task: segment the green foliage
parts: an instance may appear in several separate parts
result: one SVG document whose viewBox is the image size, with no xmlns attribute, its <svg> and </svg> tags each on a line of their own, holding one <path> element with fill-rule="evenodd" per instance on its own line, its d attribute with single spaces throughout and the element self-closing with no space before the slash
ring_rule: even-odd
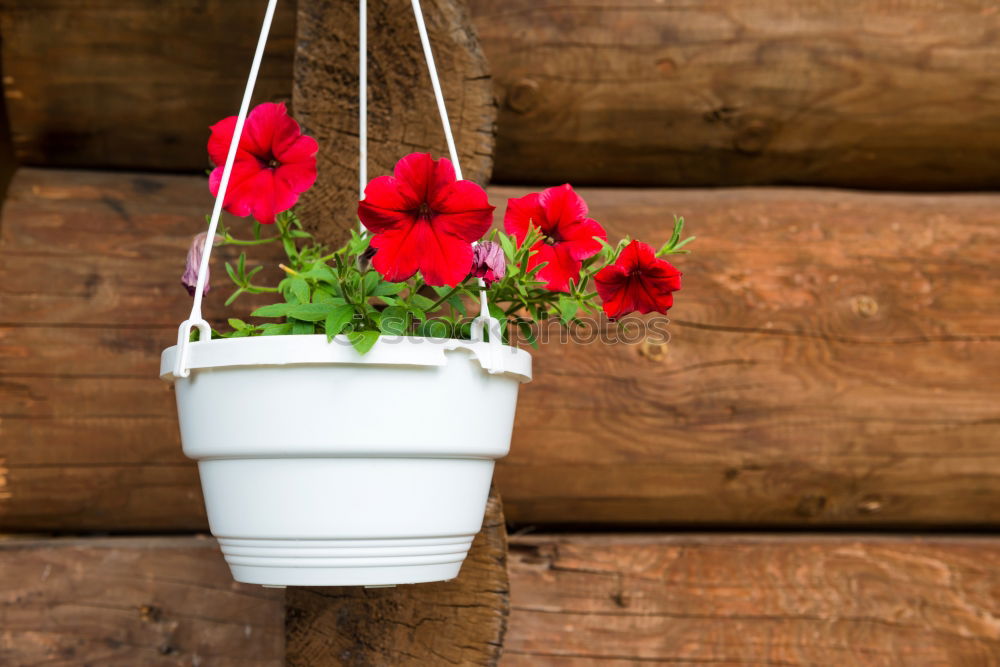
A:
<svg viewBox="0 0 1000 667">
<path fill-rule="evenodd" d="M 292 211 L 279 214 L 273 227 L 253 223 L 253 239 L 236 239 L 225 229 L 220 229 L 221 245 L 254 246 L 277 242 L 284 249 L 287 261 L 279 265 L 286 275 L 275 287 L 253 282 L 263 266 L 248 268 L 246 253 L 241 253 L 235 264 L 226 263 L 226 272 L 236 288 L 225 303 L 230 304 L 244 294 L 273 294 L 279 301 L 255 309 L 249 316 L 270 321 L 251 323 L 233 317 L 228 322 L 233 331 L 217 335 L 234 338 L 261 335 L 322 334 L 329 340 L 342 334 L 361 355 L 369 351 L 382 335 L 407 335 L 469 338 L 471 316 L 478 314 L 481 287 L 472 276 L 455 287 L 426 286 L 418 274 L 406 282 L 387 282 L 367 261 L 370 238 L 355 231 L 344 246 L 332 252 L 315 242 Z M 513 330 L 531 345 L 537 345 L 534 322 L 552 319 L 567 327 L 580 325 L 582 315 L 599 315 L 601 308 L 592 284 L 597 271 L 615 261 L 629 238 L 613 246 L 602 240 L 600 253 L 583 261 L 580 278 L 571 284 L 568 292 L 549 291 L 537 276 L 544 264 L 531 266 L 532 246 L 543 238 L 539 229 L 532 227 L 520 245 L 512 235 L 494 230 L 488 239 L 500 244 L 506 260 L 507 274 L 487 290 L 491 315 L 500 321 L 505 343 Z M 689 252 L 683 247 L 694 238 L 681 239 L 684 219 L 675 218 L 672 236 L 657 252 L 657 256 Z"/>
</svg>

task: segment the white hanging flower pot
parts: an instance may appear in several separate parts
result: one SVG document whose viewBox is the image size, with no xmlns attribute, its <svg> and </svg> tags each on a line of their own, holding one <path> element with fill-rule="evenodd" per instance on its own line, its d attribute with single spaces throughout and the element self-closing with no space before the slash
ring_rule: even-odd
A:
<svg viewBox="0 0 1000 667">
<path fill-rule="evenodd" d="M 274 586 L 392 585 L 455 578 L 483 518 L 495 460 L 508 453 L 519 383 L 531 380 L 531 356 L 521 349 L 472 341 L 383 336 L 370 352 L 360 356 L 341 335 L 328 343 L 324 335 L 222 339 L 189 344 L 187 378 L 175 377 L 176 345 L 162 352 L 161 379 L 174 382 L 184 454 L 198 461 L 210 526 L 237 581 Z"/>
</svg>

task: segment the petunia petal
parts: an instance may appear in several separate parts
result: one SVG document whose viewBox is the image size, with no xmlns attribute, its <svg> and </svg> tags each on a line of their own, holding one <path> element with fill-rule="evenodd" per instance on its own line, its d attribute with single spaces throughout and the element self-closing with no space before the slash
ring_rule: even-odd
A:
<svg viewBox="0 0 1000 667">
<path fill-rule="evenodd" d="M 428 202 L 428 194 L 431 190 L 432 185 L 438 177 L 436 173 L 438 166 L 429 153 L 412 153 L 399 160 L 394 169 L 394 175 L 397 180 L 409 186 L 417 202 Z M 452 168 L 451 173 L 451 180 L 454 181 L 454 173 Z M 451 169 L 450 161 L 446 168 Z"/>
<path fill-rule="evenodd" d="M 275 146 L 274 155 L 277 160 L 283 164 L 296 163 L 311 163 L 314 169 L 316 163 L 315 159 L 318 152 L 318 143 L 314 138 L 302 135 L 298 135 L 294 140 L 286 143 L 279 147 Z M 296 131 L 298 131 L 298 126 L 296 123 Z"/>
<path fill-rule="evenodd" d="M 519 243 L 523 241 L 529 229 L 529 225 L 540 226 L 544 214 L 539 202 L 540 194 L 532 193 L 522 197 L 508 199 L 504 220 L 504 228 L 507 233 L 515 236 Z"/>
<path fill-rule="evenodd" d="M 254 179 L 262 170 L 258 161 L 252 158 L 238 160 L 234 163 L 224 202 L 224 210 L 234 215 L 241 217 L 250 216 L 252 209 L 252 188 L 244 189 L 243 184 Z M 209 188 L 212 195 L 217 197 L 224 168 L 220 165 L 212 171 L 209 177 Z"/>
<path fill-rule="evenodd" d="M 419 204 L 414 198 L 411 188 L 394 177 L 388 176 L 381 176 L 369 182 L 365 190 L 365 198 L 359 202 L 358 215 L 363 224 L 374 233 L 381 233 L 397 227 L 401 224 L 414 224 Z"/>
<path fill-rule="evenodd" d="M 400 224 L 399 226 L 374 235 L 370 245 L 377 250 L 372 260 L 374 268 L 387 280 L 393 282 L 400 282 L 413 276 L 419 268 L 420 249 L 414 242 L 413 235 L 417 224 Z"/>
<path fill-rule="evenodd" d="M 597 221 L 589 218 L 582 218 L 571 223 L 563 225 L 559 228 L 560 241 L 558 245 L 564 248 L 574 259 L 581 260 L 586 259 L 600 252 L 602 245 L 595 237 L 607 240 L 607 233 Z"/>
<path fill-rule="evenodd" d="M 549 245 L 543 242 L 539 242 L 532 248 L 535 252 L 529 260 L 529 269 L 533 268 L 544 262 L 548 263 L 535 275 L 538 279 L 546 282 L 545 289 L 552 291 L 565 292 L 569 290 L 569 280 L 578 280 L 582 266 L 581 262 L 575 259 L 567 252 L 558 245 Z"/>
<path fill-rule="evenodd" d="M 609 319 L 617 319 L 635 309 L 626 288 L 628 281 L 628 273 L 619 265 L 609 265 L 600 270 L 595 277 L 595 287 L 603 303 L 603 308 Z"/>
<path fill-rule="evenodd" d="M 444 232 L 470 243 L 482 237 L 492 224 L 494 207 L 489 204 L 486 192 L 478 185 L 469 181 L 456 181 L 441 189 L 437 204 L 431 207 L 433 212 L 432 223 L 437 231 Z"/>
<path fill-rule="evenodd" d="M 576 221 L 587 217 L 588 209 L 586 202 L 573 189 L 568 183 L 561 186 L 545 189 L 540 196 L 540 203 L 544 210 L 548 221 L 552 227 L 559 229 Z"/>
<path fill-rule="evenodd" d="M 297 194 L 300 194 L 308 190 L 315 182 L 317 175 L 315 163 L 303 162 L 284 164 L 274 169 L 275 177 L 284 181 L 288 186 L 290 190 Z"/>
<path fill-rule="evenodd" d="M 210 126 L 210 135 L 207 146 L 210 160 L 215 165 L 220 167 L 224 165 L 227 157 L 237 120 L 236 116 L 230 116 Z M 244 147 L 242 141 L 237 150 L 237 159 L 249 159 L 253 157 Z"/>
<path fill-rule="evenodd" d="M 389 281 L 397 282 L 408 279 L 419 269 L 426 283 L 433 286 L 456 286 L 469 275 L 472 264 L 472 248 L 469 243 L 447 234 L 436 233 L 432 225 L 425 219 L 418 219 L 414 224 L 406 225 L 375 235 L 371 245 L 377 249 L 372 265 Z"/>
<path fill-rule="evenodd" d="M 256 106 L 247 117 L 240 146 L 259 159 L 266 160 L 276 157 L 275 148 L 282 141 L 289 142 L 300 134 L 298 124 L 288 116 L 286 106 L 282 103 L 263 103 Z"/>
</svg>

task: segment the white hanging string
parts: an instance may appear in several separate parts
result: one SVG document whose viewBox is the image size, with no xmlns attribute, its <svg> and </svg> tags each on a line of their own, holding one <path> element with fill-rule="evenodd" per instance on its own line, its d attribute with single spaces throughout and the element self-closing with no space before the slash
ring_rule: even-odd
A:
<svg viewBox="0 0 1000 667">
<path fill-rule="evenodd" d="M 434 59 L 419 0 L 411 0 L 413 10 L 422 47 L 446 140 L 451 161 L 454 167 L 456 178 L 463 181 L 463 176 L 449 119 Z M 484 279 L 480 278 L 478 282 L 480 289 L 480 317 L 484 321 L 480 324 L 488 324 L 490 319 Z M 495 336 L 491 327 L 491 339 Z M 474 330 L 477 325 L 473 322 Z M 473 246 L 478 245 L 474 241 Z"/>
<path fill-rule="evenodd" d="M 178 352 L 174 375 L 178 377 L 187 377 L 190 371 L 187 367 L 188 345 L 192 328 L 198 327 L 199 333 L 199 340 L 206 341 L 211 339 L 211 327 L 203 318 L 201 308 L 211 253 L 231 174 L 266 44 L 276 6 L 278 0 L 269 0 L 233 134 L 216 197 L 198 273 L 191 312 L 188 319 L 180 325 L 178 333 Z"/>
<path fill-rule="evenodd" d="M 188 319 L 178 327 L 178 352 L 174 372 L 175 377 L 188 377 L 190 373 L 187 364 L 190 336 L 193 327 L 199 330 L 199 340 L 208 341 L 211 337 L 211 327 L 203 318 L 201 308 L 211 253 L 231 174 L 273 18 L 277 0 L 269 0 L 240 109 L 216 197 L 198 273 L 192 308 Z M 367 183 L 367 31 L 366 0 L 359 0 L 359 186 L 360 198 L 364 199 L 364 189 Z M 419 0 L 411 0 L 421 42 L 451 160 L 458 180 L 463 180 L 461 168 Z M 480 323 L 489 327 L 491 342 L 499 344 L 499 323 L 489 316 L 486 292 L 480 291 Z M 474 322 L 473 339 L 482 340 L 482 331 L 477 332 Z M 479 279 L 480 288 L 485 288 L 484 279 Z"/>
<path fill-rule="evenodd" d="M 359 0 L 359 199 L 364 200 L 367 181 L 367 108 L 368 104 L 367 79 L 367 0 Z M 364 224 L 359 222 L 361 233 L 365 231 Z"/>
</svg>

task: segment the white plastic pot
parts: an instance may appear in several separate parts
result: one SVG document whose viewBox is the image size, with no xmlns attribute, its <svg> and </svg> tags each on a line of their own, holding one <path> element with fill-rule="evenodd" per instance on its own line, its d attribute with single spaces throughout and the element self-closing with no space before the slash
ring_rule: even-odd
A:
<svg viewBox="0 0 1000 667">
<path fill-rule="evenodd" d="M 174 377 L 177 346 L 166 349 L 161 356 L 161 379 L 174 382 L 184 454 L 198 461 L 210 526 L 237 581 L 268 585 L 385 585 L 446 580 L 456 577 L 473 538 L 481 527 L 495 460 L 508 453 L 519 383 L 531 380 L 531 356 L 523 350 L 481 342 L 410 337 L 382 337 L 370 352 L 360 356 L 342 336 L 329 343 L 324 335 L 223 339 L 189 344 L 189 378 Z"/>
</svg>

